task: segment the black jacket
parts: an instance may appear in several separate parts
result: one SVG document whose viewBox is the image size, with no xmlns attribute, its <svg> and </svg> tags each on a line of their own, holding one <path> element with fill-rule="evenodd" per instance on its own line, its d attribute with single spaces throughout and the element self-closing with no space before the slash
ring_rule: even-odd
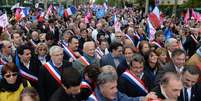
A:
<svg viewBox="0 0 201 101">
<path fill-rule="evenodd" d="M 118 90 L 121 92 L 126 94 L 127 96 L 132 97 L 142 96 L 146 96 L 147 93 L 141 91 L 140 87 L 131 83 L 130 81 L 123 76 L 121 75 L 118 81 Z M 147 90 L 149 91 L 153 86 L 153 81 L 150 80 L 152 79 L 150 79 L 148 74 L 146 73 L 148 72 L 144 72 L 144 75 L 142 77 L 142 81 L 144 81 L 144 84 Z"/>
<path fill-rule="evenodd" d="M 49 72 L 43 65 L 42 68 L 39 72 L 39 93 L 41 101 L 48 101 L 52 94 L 61 86 L 53 77 Z M 72 65 L 68 62 L 64 61 L 62 66 L 59 68 L 62 68 L 58 70 L 61 72 L 62 72 L 64 68 L 67 68 Z"/>
<path fill-rule="evenodd" d="M 200 94 L 201 90 L 201 84 L 195 84 L 191 89 L 191 100 L 189 101 L 201 101 L 201 92 Z M 179 98 L 179 101 L 188 101 L 184 99 L 187 99 L 187 95 L 185 98 L 185 93 L 184 92 L 186 91 L 182 90 Z"/>
<path fill-rule="evenodd" d="M 75 95 L 67 94 L 63 88 L 61 87 L 57 89 L 51 97 L 52 98 L 48 101 L 82 101 L 80 95 Z"/>
</svg>

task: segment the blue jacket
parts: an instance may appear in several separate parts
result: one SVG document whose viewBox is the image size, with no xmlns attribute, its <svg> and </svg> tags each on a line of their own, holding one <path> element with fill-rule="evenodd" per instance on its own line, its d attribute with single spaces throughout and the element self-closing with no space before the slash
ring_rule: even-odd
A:
<svg viewBox="0 0 201 101">
<path fill-rule="evenodd" d="M 118 91 L 117 94 L 117 95 L 116 99 L 110 101 L 140 101 L 140 97 L 129 97 L 126 95 Z M 99 89 L 100 88 L 96 88 L 94 92 L 98 101 L 108 101 L 101 93 Z M 88 101 L 95 101 L 95 100 L 89 97 L 87 100 Z"/>
</svg>

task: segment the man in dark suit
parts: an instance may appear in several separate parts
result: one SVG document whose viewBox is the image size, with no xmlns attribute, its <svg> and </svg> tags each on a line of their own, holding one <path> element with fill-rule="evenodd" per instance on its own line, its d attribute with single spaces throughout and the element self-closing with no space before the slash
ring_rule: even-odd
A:
<svg viewBox="0 0 201 101">
<path fill-rule="evenodd" d="M 116 42 L 112 43 L 110 45 L 110 52 L 112 52 L 106 55 L 101 58 L 100 63 L 101 66 L 110 65 L 117 68 L 117 67 L 121 62 L 122 61 L 126 61 L 124 56 L 122 55 L 123 51 L 123 45 L 121 43 Z"/>
<path fill-rule="evenodd" d="M 24 44 L 26 45 L 22 45 L 17 48 L 16 56 L 14 57 L 14 61 L 20 71 L 20 75 L 26 79 L 31 83 L 31 85 L 37 89 L 38 89 L 38 73 L 40 69 L 41 65 L 40 61 L 39 61 L 32 56 L 32 50 L 28 44 Z"/>
<path fill-rule="evenodd" d="M 200 84 L 197 83 L 198 79 L 200 75 L 200 71 L 197 67 L 196 69 L 196 66 L 187 65 L 186 67 L 185 65 L 185 67 L 182 74 L 182 80 L 184 87 L 181 92 L 180 98 L 179 101 L 201 101 L 201 89 Z"/>
<path fill-rule="evenodd" d="M 158 97 L 159 98 L 163 100 L 171 101 L 174 100 L 172 101 L 177 101 L 177 100 L 180 95 L 181 89 L 182 91 L 183 86 L 182 82 L 180 78 L 180 75 L 177 74 L 173 72 L 166 72 L 161 79 L 160 84 L 153 89 L 152 90 Z"/>
<path fill-rule="evenodd" d="M 39 93 L 41 101 L 49 101 L 49 100 L 51 96 L 57 89 L 61 87 L 61 74 L 64 69 L 65 68 L 69 68 L 67 67 L 72 66 L 69 62 L 63 61 L 63 49 L 61 47 L 57 46 L 52 46 L 49 51 L 49 52 L 51 59 L 51 60 L 44 64 L 44 65 L 39 72 Z"/>
<path fill-rule="evenodd" d="M 192 33 L 187 36 L 185 41 L 183 45 L 185 50 L 186 50 L 189 57 L 191 57 L 196 51 L 198 47 L 199 43 L 200 37 L 198 33 L 198 32 L 192 30 L 191 32 Z"/>
<path fill-rule="evenodd" d="M 150 90 L 153 84 L 153 81 L 151 81 L 150 77 L 144 70 L 143 63 L 144 65 L 144 59 L 142 55 L 137 53 L 133 55 L 130 65 L 129 69 L 126 70 L 120 77 L 118 81 L 118 88 L 120 92 L 124 93 L 130 97 L 144 96 L 148 95 L 147 94 Z"/>
<path fill-rule="evenodd" d="M 156 75 L 155 84 L 158 84 L 160 80 L 160 79 L 163 75 L 165 72 L 173 72 L 181 74 L 183 70 L 185 62 L 186 56 L 185 51 L 181 49 L 175 49 L 172 53 L 172 55 L 171 62 L 163 67 L 159 68 L 159 70 L 157 74 Z"/>
</svg>

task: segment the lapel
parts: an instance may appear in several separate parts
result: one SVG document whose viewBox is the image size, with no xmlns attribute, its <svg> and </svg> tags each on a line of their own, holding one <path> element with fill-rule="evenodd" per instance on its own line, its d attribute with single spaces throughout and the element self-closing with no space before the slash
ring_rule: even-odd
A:
<svg viewBox="0 0 201 101">
<path fill-rule="evenodd" d="M 110 64 L 111 63 L 115 68 L 116 66 L 115 67 L 114 56 L 113 58 L 112 53 L 110 53 L 109 56 L 108 61 L 109 59 L 108 63 Z"/>
</svg>

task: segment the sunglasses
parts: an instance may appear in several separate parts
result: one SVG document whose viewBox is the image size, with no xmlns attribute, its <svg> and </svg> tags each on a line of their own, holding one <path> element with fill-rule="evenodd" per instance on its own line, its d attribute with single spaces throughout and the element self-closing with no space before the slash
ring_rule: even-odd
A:
<svg viewBox="0 0 201 101">
<path fill-rule="evenodd" d="M 19 74 L 15 73 L 8 73 L 10 74 L 5 74 L 5 78 L 10 78 L 11 76 L 14 77 L 15 77 Z"/>
</svg>

